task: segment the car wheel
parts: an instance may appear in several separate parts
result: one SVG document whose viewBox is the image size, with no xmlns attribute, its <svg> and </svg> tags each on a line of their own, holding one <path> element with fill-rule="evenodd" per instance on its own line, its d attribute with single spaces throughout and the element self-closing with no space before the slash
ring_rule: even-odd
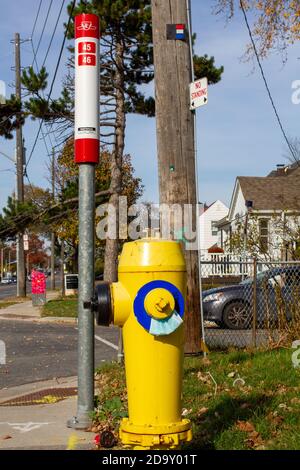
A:
<svg viewBox="0 0 300 470">
<path fill-rule="evenodd" d="M 246 329 L 251 326 L 251 314 L 249 306 L 245 303 L 241 301 L 235 301 L 226 306 L 223 315 L 223 322 L 226 327 L 233 330 Z"/>
</svg>

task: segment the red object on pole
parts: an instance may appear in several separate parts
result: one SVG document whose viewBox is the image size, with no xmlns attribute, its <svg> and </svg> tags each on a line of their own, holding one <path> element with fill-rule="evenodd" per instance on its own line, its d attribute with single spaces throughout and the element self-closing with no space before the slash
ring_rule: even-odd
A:
<svg viewBox="0 0 300 470">
<path fill-rule="evenodd" d="M 45 274 L 38 271 L 33 270 L 31 273 L 31 282 L 32 294 L 45 294 L 46 290 L 46 278 Z"/>
<path fill-rule="evenodd" d="M 97 164 L 99 161 L 99 40 L 100 36 L 99 17 L 93 14 L 80 14 L 75 17 L 75 140 L 75 163 L 93 163 Z"/>
</svg>

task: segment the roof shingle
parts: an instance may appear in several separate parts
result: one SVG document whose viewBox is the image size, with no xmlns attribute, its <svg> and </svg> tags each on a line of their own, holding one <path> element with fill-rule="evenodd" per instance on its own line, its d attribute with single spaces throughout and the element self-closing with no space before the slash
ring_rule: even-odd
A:
<svg viewBox="0 0 300 470">
<path fill-rule="evenodd" d="M 237 177 L 245 200 L 253 200 L 253 210 L 300 210 L 300 175 L 297 171 L 290 174 L 291 175 L 280 177 Z"/>
</svg>

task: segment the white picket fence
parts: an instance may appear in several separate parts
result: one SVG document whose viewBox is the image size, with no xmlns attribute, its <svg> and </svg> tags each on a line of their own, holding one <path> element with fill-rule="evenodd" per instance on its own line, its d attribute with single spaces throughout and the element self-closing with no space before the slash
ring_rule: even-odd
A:
<svg viewBox="0 0 300 470">
<path fill-rule="evenodd" d="M 201 268 L 203 277 L 212 276 L 251 276 L 253 269 L 253 258 L 247 258 L 229 253 L 227 254 L 214 254 L 205 252 L 201 254 Z"/>
</svg>

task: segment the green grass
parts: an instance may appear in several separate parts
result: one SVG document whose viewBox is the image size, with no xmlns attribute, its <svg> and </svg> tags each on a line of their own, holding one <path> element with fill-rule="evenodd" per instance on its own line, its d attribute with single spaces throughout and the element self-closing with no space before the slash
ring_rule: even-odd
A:
<svg viewBox="0 0 300 470">
<path fill-rule="evenodd" d="M 6 308 L 17 303 L 18 302 L 8 301 L 2 301 L 4 302 L 0 302 L 0 309 L 5 308 Z"/>
<path fill-rule="evenodd" d="M 62 298 L 51 300 L 44 305 L 42 309 L 42 314 L 41 312 L 42 317 L 77 317 L 77 309 L 78 303 L 77 298 L 72 297 L 68 298 Z"/>
<path fill-rule="evenodd" d="M 185 358 L 183 385 L 183 408 L 187 412 L 186 417 L 191 420 L 193 429 L 193 441 L 183 447 L 188 450 L 201 450 L 208 449 L 217 450 L 260 449 L 272 450 L 287 449 L 295 450 L 300 448 L 300 370 L 293 367 L 291 360 L 292 349 L 281 349 L 281 350 L 250 352 L 238 351 L 226 353 L 216 352 L 209 354 L 208 359 L 198 358 Z M 101 394 L 98 400 L 99 412 L 94 415 L 96 424 L 108 424 L 114 428 L 126 411 L 126 394 L 123 368 L 116 364 L 106 365 L 98 370 L 98 381 Z M 234 382 L 240 378 L 245 382 Z"/>
</svg>

